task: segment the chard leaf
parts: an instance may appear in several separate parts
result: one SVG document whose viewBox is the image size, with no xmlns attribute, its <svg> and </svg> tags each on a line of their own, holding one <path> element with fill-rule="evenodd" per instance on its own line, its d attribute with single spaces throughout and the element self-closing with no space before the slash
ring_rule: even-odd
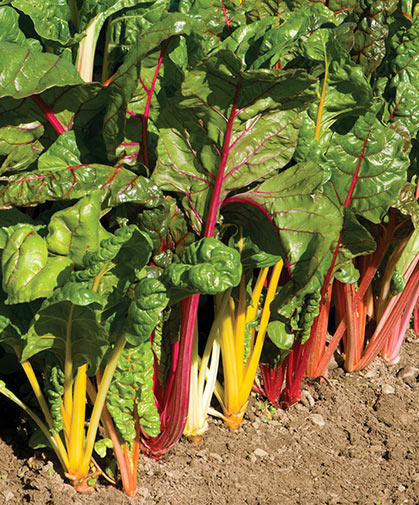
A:
<svg viewBox="0 0 419 505">
<path fill-rule="evenodd" d="M 30 17 L 34 24 L 34 27 L 40 38 L 60 43 L 61 45 L 65 45 L 69 43 L 71 39 L 71 35 L 69 26 L 70 10 L 66 0 L 42 0 L 42 2 L 35 2 L 28 0 L 14 0 L 10 3 L 17 9 Z"/>
<path fill-rule="evenodd" d="M 132 302 L 129 308 L 126 326 L 126 338 L 128 343 L 134 346 L 140 345 L 149 339 L 161 316 L 162 311 L 166 308 L 169 300 L 166 288 L 160 280 L 151 278 L 143 278 L 138 283 L 135 289 L 135 301 Z"/>
<path fill-rule="evenodd" d="M 411 137 L 415 137 L 419 127 L 419 106 L 417 98 L 419 91 L 419 83 L 417 77 L 419 73 L 419 63 L 417 57 L 419 49 L 419 18 L 418 17 L 409 29 L 401 31 L 393 41 L 394 56 L 391 62 L 391 66 L 392 78 L 388 85 L 388 92 L 390 96 L 389 106 L 390 120 L 399 122 L 402 125 L 409 131 Z"/>
<path fill-rule="evenodd" d="M 41 43 L 37 39 L 26 38 L 19 26 L 19 15 L 14 9 L 8 6 L 2 6 L 0 9 L 0 42 L 6 42 L 15 43 L 23 47 L 25 47 L 34 51 L 42 51 Z"/>
<path fill-rule="evenodd" d="M 111 74 L 113 69 L 122 61 L 131 49 L 135 48 L 139 37 L 144 33 L 150 30 L 160 20 L 164 13 L 168 10 L 169 4 L 168 0 L 158 0 L 151 3 L 139 3 L 128 10 L 113 14 L 109 19 L 107 26 L 107 43 L 108 59 L 106 63 L 107 67 L 105 71 L 107 75 Z"/>
<path fill-rule="evenodd" d="M 325 258 L 337 243 L 343 224 L 343 216 L 339 209 L 324 195 L 320 192 L 322 188 L 324 175 L 321 167 L 314 162 L 298 163 L 252 189 L 235 197 L 231 197 L 227 202 L 245 205 L 255 205 L 271 218 L 279 234 L 279 241 L 273 247 L 277 248 L 276 253 L 282 257 L 291 279 L 287 287 L 280 290 L 278 296 L 278 304 L 288 303 L 290 297 L 299 293 L 314 292 L 320 287 L 328 266 Z"/>
<path fill-rule="evenodd" d="M 330 128 L 338 118 L 345 114 L 355 116 L 364 114 L 371 106 L 372 100 L 372 90 L 364 74 L 362 67 L 354 64 L 347 52 L 341 45 L 338 38 L 339 34 L 335 28 L 320 28 L 313 33 L 304 45 L 304 52 L 306 57 L 314 62 L 320 62 L 323 76 L 319 81 L 318 98 L 310 107 L 308 113 L 316 125 L 317 140 L 324 131 Z M 320 71 L 316 68 L 315 73 Z"/>
<path fill-rule="evenodd" d="M 69 62 L 52 54 L 36 52 L 18 45 L 6 42 L 0 42 L 0 52 L 3 60 L 1 64 L 3 70 L 0 76 L 0 98 L 8 96 L 17 99 L 23 98 L 34 94 L 38 94 L 53 86 L 63 86 L 77 84 L 82 82 L 80 77 L 75 67 Z"/>
<path fill-rule="evenodd" d="M 257 268 L 263 268 L 275 265 L 281 259 L 282 245 L 276 229 L 269 217 L 256 207 L 252 205 L 244 205 L 237 203 L 232 203 L 224 208 L 222 212 L 223 218 L 225 223 L 234 225 L 231 237 L 229 241 L 229 245 L 236 248 L 240 252 L 241 258 L 241 263 L 244 270 L 253 270 Z"/>
<path fill-rule="evenodd" d="M 392 129 L 383 125 L 375 118 L 374 114 L 369 114 L 358 119 L 350 130 L 343 133 L 334 132 L 325 156 L 331 175 L 328 183 L 325 187 L 326 194 L 339 206 L 349 207 L 357 216 L 361 216 L 375 223 L 381 222 L 389 207 L 396 202 L 402 186 L 405 180 L 407 168 L 409 163 L 403 147 L 403 139 Z"/>
<path fill-rule="evenodd" d="M 267 327 L 268 338 L 265 339 L 260 360 L 261 364 L 276 368 L 276 367 L 280 366 L 283 361 L 290 352 L 293 344 L 295 336 L 288 324 L 280 320 L 270 321 Z"/>
<path fill-rule="evenodd" d="M 277 23 L 278 15 L 275 14 L 274 18 L 275 22 L 271 28 L 265 33 L 258 49 L 258 55 L 251 67 L 255 69 L 265 67 L 271 68 L 278 63 L 279 67 L 283 68 L 290 59 L 294 58 L 293 52 L 300 40 L 302 36 L 306 34 L 311 22 L 311 9 L 302 12 L 300 11 L 290 13 L 282 23 Z"/>
<path fill-rule="evenodd" d="M 169 13 L 163 16 L 159 23 L 156 23 L 150 31 L 144 32 L 137 41 L 136 45 L 128 54 L 125 61 L 118 69 L 108 87 L 111 98 L 110 104 L 106 111 L 105 121 L 103 133 L 109 156 L 114 157 L 115 150 L 123 140 L 123 133 L 126 120 L 126 111 L 128 104 L 131 100 L 137 88 L 140 74 L 140 70 L 145 59 L 171 37 L 191 32 L 190 21 L 186 16 L 177 13 Z"/>
<path fill-rule="evenodd" d="M 168 286 L 172 303 L 192 294 L 197 293 L 215 295 L 239 284 L 242 270 L 238 251 L 229 247 L 212 237 L 205 237 L 189 246 L 185 251 L 181 263 L 167 266 L 160 280 Z"/>
<path fill-rule="evenodd" d="M 160 196 L 160 192 L 156 185 L 147 179 L 119 166 L 115 167 L 96 164 L 84 164 L 60 168 L 52 164 L 47 172 L 45 165 L 42 170 L 21 173 L 7 178 L 7 183 L 0 187 L 0 208 L 7 208 L 13 205 L 20 206 L 25 206 L 50 200 L 73 199 L 80 198 L 101 188 L 105 206 L 115 206 L 128 202 L 134 202 L 150 207 L 156 204 Z"/>
<path fill-rule="evenodd" d="M 154 437 L 160 433 L 160 421 L 153 393 L 153 356 L 150 339 L 146 339 L 141 345 L 124 349 L 115 371 L 107 396 L 107 407 L 115 423 L 123 442 L 132 443 L 137 435 L 136 418 L 147 435 Z"/>
<path fill-rule="evenodd" d="M 68 279 L 73 267 L 72 261 L 65 257 L 49 257 L 46 242 L 29 224 L 15 230 L 7 242 L 2 255 L 2 285 L 4 290 L 8 295 L 6 302 L 10 304 L 27 302 L 40 298 L 51 296 L 55 287 L 63 284 Z"/>
<path fill-rule="evenodd" d="M 21 124 L 14 126 L 7 126 L 0 129 L 0 160 L 4 155 L 0 168 L 0 175 L 10 171 L 16 172 L 27 169 L 38 157 L 44 148 L 39 140 L 45 131 L 43 127 L 38 121 L 33 123 Z"/>
<path fill-rule="evenodd" d="M 370 74 L 376 70 L 384 58 L 386 53 L 386 40 L 389 34 L 389 17 L 397 8 L 398 0 L 369 0 L 366 2 L 357 2 L 357 6 L 353 11 L 353 15 L 357 23 L 357 27 L 355 31 L 355 42 L 353 50 L 355 60 L 363 67 L 366 74 Z"/>
<path fill-rule="evenodd" d="M 217 198 L 221 203 L 228 193 L 271 176 L 288 163 L 294 153 L 301 124 L 299 112 L 306 107 L 306 101 L 312 98 L 310 88 L 312 81 L 303 71 L 266 71 L 242 72 L 239 58 L 228 51 L 220 51 L 215 55 L 203 61 L 187 74 L 182 89 L 184 96 L 180 102 L 180 107 L 165 110 L 159 122 L 160 134 L 158 149 L 159 161 L 152 178 L 161 188 L 178 193 L 182 198 L 182 203 L 196 233 L 200 235 L 212 198 L 216 180 L 222 181 Z"/>
<path fill-rule="evenodd" d="M 90 294 L 86 288 L 70 282 L 68 287 L 61 294 L 59 289 L 53 298 L 45 301 L 42 307 L 38 312 L 27 336 L 27 343 L 23 350 L 21 359 L 26 360 L 41 352 L 51 351 L 56 357 L 62 367 L 64 363 L 66 343 L 70 338 L 74 367 L 89 363 L 89 374 L 94 375 L 98 368 L 109 345 L 105 332 L 97 321 L 94 308 L 97 307 L 98 298 L 96 293 Z"/>
<path fill-rule="evenodd" d="M 83 266 L 83 257 L 87 251 L 96 251 L 99 247 L 100 242 L 109 235 L 100 223 L 102 195 L 100 191 L 97 191 L 81 199 L 74 205 L 58 212 L 53 215 L 48 226 L 48 234 L 46 240 L 49 251 L 58 255 L 67 256 L 78 267 Z"/>
</svg>

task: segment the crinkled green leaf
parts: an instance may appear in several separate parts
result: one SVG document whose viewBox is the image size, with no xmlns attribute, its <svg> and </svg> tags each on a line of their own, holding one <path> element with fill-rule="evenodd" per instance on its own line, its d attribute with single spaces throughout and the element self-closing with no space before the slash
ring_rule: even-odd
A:
<svg viewBox="0 0 419 505">
<path fill-rule="evenodd" d="M 56 286 L 63 285 L 68 278 L 73 267 L 73 263 L 68 257 L 53 257 L 49 256 L 46 242 L 31 226 L 27 225 L 16 230 L 7 241 L 2 256 L 3 289 L 8 295 L 6 303 L 21 303 L 44 297 L 49 297 Z"/>
<path fill-rule="evenodd" d="M 16 99 L 22 98 L 30 95 L 40 93 L 50 87 L 55 86 L 63 86 L 81 83 L 81 79 L 75 67 L 70 63 L 63 59 L 52 54 L 36 52 L 18 45 L 6 42 L 0 42 L 0 63 L 2 71 L 0 75 L 0 97 L 10 96 Z"/>
<path fill-rule="evenodd" d="M 394 53 L 391 63 L 392 78 L 388 86 L 388 92 L 390 95 L 390 100 L 388 105 L 391 121 L 397 121 L 407 128 L 412 137 L 416 136 L 419 126 L 419 106 L 417 98 L 419 91 L 419 64 L 417 56 L 419 49 L 419 19 L 417 19 L 408 30 L 401 30 L 398 35 L 392 42 Z"/>
<path fill-rule="evenodd" d="M 172 303 L 194 293 L 209 294 L 213 295 L 224 291 L 239 284 L 242 271 L 239 252 L 225 245 L 213 237 L 205 237 L 189 246 L 185 251 L 181 263 L 168 265 L 163 273 L 161 280 L 168 286 Z"/>
<path fill-rule="evenodd" d="M 330 180 L 325 188 L 327 195 L 339 206 L 348 206 L 356 215 L 361 216 L 375 223 L 379 223 L 387 212 L 388 208 L 396 202 L 401 188 L 406 178 L 406 173 L 409 162 L 403 148 L 403 139 L 392 129 L 383 125 L 375 118 L 373 113 L 358 119 L 350 130 L 343 133 L 335 132 L 332 137 L 325 157 L 331 172 Z"/>
<path fill-rule="evenodd" d="M 14 0 L 10 3 L 17 9 L 30 17 L 34 24 L 35 30 L 41 38 L 57 42 L 63 45 L 70 43 L 71 35 L 69 26 L 70 10 L 66 0 L 43 0 L 40 2 L 36 2 L 29 0 Z"/>
<path fill-rule="evenodd" d="M 352 12 L 357 25 L 355 32 L 355 42 L 353 51 L 356 61 L 363 67 L 366 74 L 370 74 L 375 71 L 382 61 L 386 53 L 386 40 L 388 36 L 390 27 L 388 23 L 389 17 L 397 8 L 398 0 L 366 0 L 361 2 L 357 2 L 357 6 Z"/>
<path fill-rule="evenodd" d="M 280 68 L 285 67 L 286 63 L 293 58 L 292 51 L 298 44 L 302 35 L 306 34 L 311 22 L 311 9 L 303 11 L 297 11 L 289 14 L 284 22 L 278 22 L 278 15 L 273 16 L 275 21 L 270 29 L 264 34 L 257 50 L 257 57 L 252 63 L 252 68 L 256 69 L 267 66 L 271 69 L 277 62 Z"/>
<path fill-rule="evenodd" d="M 32 222 L 31 217 L 25 214 L 17 209 L 10 209 L 8 210 L 0 210 L 0 250 L 4 249 L 8 239 L 12 234 L 16 228 L 24 226 L 24 225 Z"/>
<path fill-rule="evenodd" d="M 49 251 L 58 255 L 66 256 L 78 267 L 83 266 L 83 258 L 86 252 L 93 252 L 98 249 L 101 241 L 110 235 L 103 227 L 100 222 L 102 194 L 99 190 L 81 199 L 74 205 L 58 212 L 53 215 L 48 226 L 48 233 L 46 240 Z"/>
<path fill-rule="evenodd" d="M 151 343 L 148 339 L 138 346 L 125 349 L 118 363 L 107 397 L 107 407 L 124 442 L 132 443 L 137 434 L 135 415 L 135 410 L 138 415 L 138 421 L 140 425 L 149 436 L 157 436 L 160 431 L 160 421 L 153 393 L 153 355 L 151 349 Z"/>
<path fill-rule="evenodd" d="M 120 66 L 113 78 L 108 88 L 112 99 L 106 112 L 104 128 L 103 132 L 109 155 L 114 156 L 115 150 L 123 140 L 123 134 L 126 117 L 126 108 L 137 88 L 141 65 L 146 56 L 160 48 L 161 44 L 176 35 L 181 35 L 190 31 L 190 22 L 187 17 L 178 13 L 169 13 L 163 16 L 159 23 L 156 23 L 150 31 L 144 32 L 137 41 L 136 47 L 129 53 L 123 65 Z"/>
<path fill-rule="evenodd" d="M 107 74 L 112 73 L 112 69 L 122 61 L 129 51 L 137 45 L 138 38 L 145 32 L 154 26 L 168 9 L 170 1 L 166 0 L 158 0 L 151 3 L 141 3 L 137 2 L 132 8 L 114 14 L 109 20 L 107 26 L 107 41 L 108 59 L 106 63 L 108 67 Z"/>
<path fill-rule="evenodd" d="M 338 39 L 338 34 L 336 28 L 320 28 L 308 38 L 304 45 L 305 56 L 314 62 L 321 62 L 320 71 L 323 75 L 319 81 L 318 90 L 319 100 L 314 101 L 309 110 L 309 114 L 315 123 L 320 125 L 320 135 L 334 123 L 340 116 L 349 114 L 355 116 L 363 114 L 372 106 L 372 91 L 361 66 L 354 65 L 347 52 L 341 45 Z"/>
<path fill-rule="evenodd" d="M 12 7 L 6 6 L 2 6 L 0 9 L 0 42 L 6 42 L 15 43 L 23 47 L 25 47 L 34 51 L 42 51 L 42 46 L 39 40 L 30 38 L 26 38 L 19 26 L 19 15 Z"/>
<path fill-rule="evenodd" d="M 151 278 L 143 278 L 138 283 L 135 289 L 135 301 L 132 302 L 129 308 L 127 323 L 127 329 L 126 338 L 128 343 L 134 346 L 139 345 L 148 339 L 158 322 L 162 311 L 167 305 L 169 300 L 166 288 L 160 280 Z"/>
<path fill-rule="evenodd" d="M 0 175 L 11 171 L 15 172 L 27 169 L 38 157 L 43 150 L 43 146 L 39 140 L 44 132 L 43 126 L 37 122 L 32 123 L 15 126 L 9 126 L 0 128 Z"/>
<path fill-rule="evenodd" d="M 80 198 L 99 189 L 103 192 L 104 205 L 111 207 L 128 202 L 138 203 L 150 208 L 156 204 L 160 196 L 159 188 L 147 179 L 119 166 L 115 168 L 110 166 L 94 164 L 83 164 L 64 168 L 52 166 L 48 172 L 44 166 L 42 171 L 25 172 L 11 176 L 7 179 L 7 183 L 0 186 L 0 208 L 7 208 L 13 205 L 20 206 L 25 206 L 50 200 L 73 199 Z"/>
</svg>

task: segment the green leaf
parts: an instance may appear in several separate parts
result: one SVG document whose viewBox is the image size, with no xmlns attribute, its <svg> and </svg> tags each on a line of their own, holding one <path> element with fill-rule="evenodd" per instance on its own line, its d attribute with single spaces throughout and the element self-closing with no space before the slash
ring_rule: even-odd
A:
<svg viewBox="0 0 419 505">
<path fill-rule="evenodd" d="M 7 208 L 13 205 L 20 206 L 25 206 L 50 200 L 77 199 L 101 189 L 104 206 L 112 207 L 128 202 L 138 203 L 152 208 L 158 201 L 160 197 L 160 192 L 158 187 L 147 179 L 119 166 L 115 168 L 110 166 L 95 164 L 83 164 L 64 168 L 51 166 L 48 172 L 44 166 L 42 171 L 24 172 L 7 178 L 7 184 L 0 186 L 0 208 Z"/>
<path fill-rule="evenodd" d="M 16 172 L 27 169 L 38 157 L 43 150 L 43 146 L 39 140 L 44 132 L 43 126 L 38 122 L 22 124 L 15 126 L 7 126 L 0 129 L 0 160 L 4 155 L 0 168 L 0 175 L 10 171 Z"/>
<path fill-rule="evenodd" d="M 109 343 L 106 337 L 104 330 L 97 321 L 94 309 L 97 305 L 98 298 L 93 295 L 88 296 L 86 288 L 71 282 L 70 290 L 61 295 L 58 291 L 54 298 L 45 302 L 36 316 L 27 336 L 27 344 L 23 350 L 21 360 L 26 360 L 41 352 L 50 351 L 55 355 L 59 362 L 63 367 L 67 339 L 71 340 L 72 358 L 75 368 L 85 363 L 89 363 L 89 374 L 94 375 L 104 356 L 109 347 Z M 82 293 L 78 294 L 79 289 Z"/>
<path fill-rule="evenodd" d="M 101 241 L 109 235 L 100 223 L 102 194 L 99 190 L 81 199 L 74 205 L 58 212 L 53 215 L 48 226 L 48 234 L 46 240 L 49 251 L 58 255 L 66 256 L 78 267 L 82 266 L 85 253 L 89 251 L 93 252 L 97 250 Z"/>
<path fill-rule="evenodd" d="M 107 407 L 113 418 L 123 442 L 132 443 L 137 435 L 136 422 L 134 412 L 137 411 L 139 424 L 149 436 L 156 437 L 160 431 L 160 421 L 153 393 L 153 355 L 151 349 L 151 343 L 148 339 L 136 347 L 125 348 L 117 365 L 107 396 Z"/>
<path fill-rule="evenodd" d="M 229 243 L 230 247 L 235 247 L 240 253 L 243 270 L 253 270 L 257 268 L 263 268 L 275 265 L 282 258 L 283 248 L 278 233 L 270 219 L 259 209 L 252 205 L 234 204 L 234 203 L 225 207 L 222 212 L 224 223 L 234 225 L 228 235 L 232 234 Z"/>
<path fill-rule="evenodd" d="M 158 322 L 162 311 L 167 305 L 169 300 L 167 294 L 164 284 L 158 279 L 144 278 L 140 280 L 135 289 L 135 301 L 132 302 L 129 308 L 127 323 L 127 329 L 126 338 L 128 343 L 134 346 L 140 345 L 148 339 Z"/>
<path fill-rule="evenodd" d="M 225 245 L 213 237 L 205 237 L 189 246 L 185 251 L 180 264 L 172 264 L 166 267 L 161 279 L 168 287 L 172 303 L 192 294 L 197 293 L 215 295 L 239 284 L 242 271 L 239 252 Z"/>
<path fill-rule="evenodd" d="M 42 2 L 35 2 L 28 0 L 14 0 L 11 2 L 14 7 L 30 17 L 34 24 L 35 29 L 41 39 L 50 40 L 65 45 L 69 43 L 71 39 L 71 35 L 69 26 L 70 10 L 66 0 L 42 0 Z"/>
<path fill-rule="evenodd" d="M 15 43 L 23 47 L 25 47 L 34 51 L 42 51 L 42 47 L 40 41 L 33 39 L 28 39 L 20 28 L 19 25 L 19 14 L 12 8 L 8 6 L 0 7 L 0 42 L 6 42 Z"/>
<path fill-rule="evenodd" d="M 220 51 L 215 55 L 203 61 L 188 73 L 182 88 L 184 96 L 179 106 L 165 109 L 159 123 L 160 137 L 158 145 L 158 164 L 151 177 L 161 188 L 178 193 L 182 198 L 182 204 L 196 233 L 201 234 L 202 224 L 206 222 L 213 189 L 218 173 L 222 171 L 222 185 L 219 198 L 220 202 L 231 192 L 272 176 L 290 161 L 297 143 L 298 131 L 301 126 L 300 112 L 312 96 L 310 88 L 313 80 L 303 71 L 272 71 L 262 70 L 250 72 L 242 72 L 240 60 L 229 51 Z"/>
<path fill-rule="evenodd" d="M 349 114 L 353 116 L 363 115 L 371 106 L 373 100 L 371 87 L 366 78 L 362 67 L 354 64 L 347 52 L 341 45 L 339 41 L 339 32 L 334 28 L 320 28 L 304 43 L 304 50 L 306 57 L 313 61 L 321 64 L 320 69 L 316 68 L 314 72 L 324 74 L 319 81 L 318 93 L 319 97 L 309 108 L 309 115 L 318 126 L 320 135 L 334 124 L 338 118 Z"/>
<path fill-rule="evenodd" d="M 114 156 L 115 150 L 123 140 L 123 133 L 126 120 L 126 111 L 128 103 L 130 102 L 138 85 L 138 80 L 142 63 L 146 57 L 160 48 L 161 44 L 172 37 L 190 32 L 190 20 L 185 16 L 178 13 L 170 13 L 162 17 L 159 23 L 154 24 L 150 31 L 143 33 L 137 41 L 137 44 L 127 56 L 124 62 L 115 74 L 108 88 L 112 100 L 106 112 L 104 129 L 103 133 L 108 152 L 111 157 Z"/>
<path fill-rule="evenodd" d="M 319 289 L 328 267 L 324 261 L 328 254 L 336 246 L 343 224 L 343 216 L 339 209 L 321 192 L 324 174 L 322 168 L 314 161 L 297 164 L 237 197 L 238 202 L 257 206 L 270 216 L 277 230 L 281 247 L 280 253 L 284 260 L 284 267 L 287 268 L 292 280 L 287 287 L 280 289 L 277 302 L 281 304 L 298 293 L 312 292 Z M 229 201 L 234 202 L 236 197 L 232 197 Z"/>
<path fill-rule="evenodd" d="M 0 42 L 0 64 L 3 70 L 0 76 L 0 97 L 10 96 L 16 99 L 22 98 L 34 94 L 38 94 L 50 87 L 55 86 L 63 86 L 81 83 L 81 79 L 76 69 L 72 64 L 61 58 L 51 54 L 35 52 L 15 44 L 4 42 Z"/>
<path fill-rule="evenodd" d="M 291 330 L 288 323 L 281 320 L 270 321 L 267 327 L 267 333 L 269 338 L 265 339 L 260 361 L 264 365 L 268 365 L 275 368 L 279 366 L 290 352 L 295 338 L 295 334 Z"/>
<path fill-rule="evenodd" d="M 389 34 L 389 17 L 397 8 L 398 0 L 369 0 L 365 2 L 357 2 L 357 6 L 353 11 L 353 15 L 357 23 L 357 27 L 355 31 L 355 43 L 353 51 L 356 61 L 363 67 L 366 74 L 370 74 L 375 71 L 385 57 L 386 51 L 386 40 Z"/>
<path fill-rule="evenodd" d="M 10 304 L 26 302 L 39 298 L 51 296 L 55 287 L 63 284 L 68 279 L 73 267 L 72 261 L 65 257 L 49 257 L 46 242 L 31 226 L 27 225 L 17 229 L 8 240 L 4 249 L 2 256 L 3 289 L 8 295 L 6 302 Z"/>
<path fill-rule="evenodd" d="M 401 30 L 392 42 L 394 54 L 391 63 L 391 69 L 392 77 L 388 85 L 388 91 L 390 99 L 388 106 L 391 121 L 396 121 L 408 129 L 411 137 L 415 137 L 419 127 L 419 105 L 417 99 L 419 91 L 419 83 L 417 78 L 419 71 L 419 63 L 417 57 L 419 49 L 419 21 L 418 17 L 408 30 Z"/>
<path fill-rule="evenodd" d="M 402 137 L 392 129 L 384 126 L 375 118 L 373 113 L 358 119 L 350 130 L 342 133 L 335 132 L 332 137 L 325 157 L 331 173 L 330 179 L 325 188 L 326 194 L 339 206 L 345 205 L 353 211 L 357 216 L 361 216 L 375 223 L 379 223 L 387 212 L 389 207 L 396 202 L 401 188 L 405 180 L 409 161 L 404 151 Z"/>
</svg>

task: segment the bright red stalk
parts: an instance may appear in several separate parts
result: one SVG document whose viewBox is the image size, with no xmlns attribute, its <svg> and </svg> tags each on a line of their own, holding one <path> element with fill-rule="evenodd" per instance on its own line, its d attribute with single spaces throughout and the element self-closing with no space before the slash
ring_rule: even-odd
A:
<svg viewBox="0 0 419 505">
<path fill-rule="evenodd" d="M 31 98 L 39 107 L 44 114 L 46 118 L 51 125 L 58 134 L 59 135 L 67 131 L 52 111 L 51 109 L 39 95 L 32 95 Z"/>
<path fill-rule="evenodd" d="M 142 131 L 141 150 L 143 158 L 144 164 L 148 170 L 150 168 L 149 161 L 149 157 L 147 139 L 147 130 L 152 97 L 154 92 L 156 82 L 170 39 L 163 45 L 161 50 L 159 59 L 155 70 L 150 88 L 147 88 L 140 78 L 140 81 L 147 95 L 147 99 L 144 113 L 142 117 Z"/>
<path fill-rule="evenodd" d="M 314 342 L 314 335 L 318 332 L 319 316 L 317 316 L 313 323 L 309 338 L 305 344 L 301 344 L 298 340 L 295 341 L 288 361 L 286 377 L 286 385 L 284 390 L 281 395 L 280 404 L 282 408 L 286 408 L 299 401 L 301 394 L 301 385 Z M 351 203 L 353 194 L 358 178 L 360 169 L 364 156 L 367 143 L 369 138 L 370 132 L 368 132 L 363 144 L 358 161 L 344 205 L 344 207 L 349 207 Z M 333 255 L 331 264 L 328 270 L 322 287 L 320 299 L 322 304 L 325 303 L 325 296 L 331 281 L 342 239 L 342 231 L 341 231 L 336 248 Z"/>
<path fill-rule="evenodd" d="M 145 452 L 154 458 L 158 459 L 164 455 L 169 449 L 175 445 L 180 438 L 186 426 L 189 402 L 191 363 L 194 336 L 198 310 L 200 295 L 195 294 L 182 301 L 181 310 L 181 332 L 177 350 L 179 356 L 172 356 L 172 366 L 168 381 L 164 391 L 161 409 L 161 432 L 158 437 L 150 438 L 144 436 L 142 442 Z M 211 198 L 207 222 L 204 233 L 205 237 L 213 237 L 220 207 L 221 205 L 220 196 L 230 148 L 230 143 L 234 119 L 237 114 L 237 103 L 241 87 L 238 83 L 234 98 L 233 105 L 227 125 L 221 158 L 214 187 Z"/>
</svg>

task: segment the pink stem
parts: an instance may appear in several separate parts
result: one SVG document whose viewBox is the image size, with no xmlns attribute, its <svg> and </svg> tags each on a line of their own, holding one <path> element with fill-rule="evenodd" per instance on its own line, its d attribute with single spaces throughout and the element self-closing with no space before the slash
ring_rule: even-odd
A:
<svg viewBox="0 0 419 505">
<path fill-rule="evenodd" d="M 143 156 L 144 163 L 147 169 L 150 169 L 149 162 L 149 157 L 147 141 L 147 131 L 151 102 L 153 95 L 157 79 L 170 39 L 169 39 L 162 48 L 150 88 L 147 88 L 143 83 L 143 87 L 147 95 L 147 99 L 144 113 L 142 119 L 142 136 L 141 149 Z"/>
<path fill-rule="evenodd" d="M 31 97 L 33 101 L 37 104 L 44 114 L 46 118 L 51 125 L 58 134 L 59 135 L 67 131 L 55 115 L 50 108 L 39 95 L 32 95 Z"/>
</svg>

